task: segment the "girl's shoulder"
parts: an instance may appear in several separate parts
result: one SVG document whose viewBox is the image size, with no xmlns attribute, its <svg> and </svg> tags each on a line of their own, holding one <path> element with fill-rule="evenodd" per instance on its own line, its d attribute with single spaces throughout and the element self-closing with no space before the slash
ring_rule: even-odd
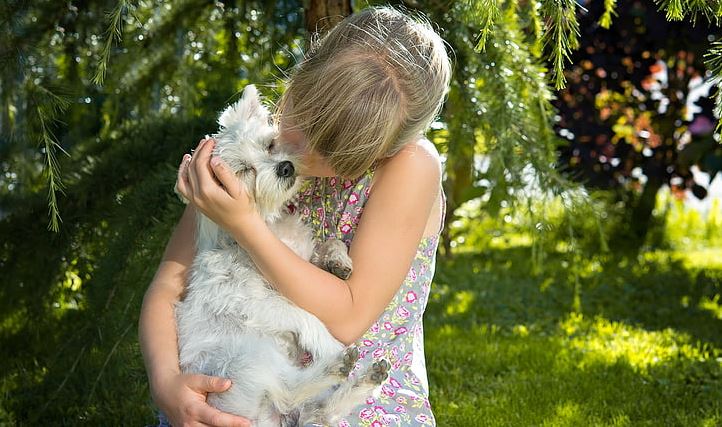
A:
<svg viewBox="0 0 722 427">
<path fill-rule="evenodd" d="M 418 177 L 430 175 L 434 176 L 438 175 L 440 182 L 442 167 L 441 158 L 434 144 L 425 137 L 421 137 L 415 141 L 409 143 L 404 146 L 394 155 L 385 159 L 374 168 L 372 184 L 375 185 L 385 180 L 394 180 L 393 176 L 402 175 Z"/>
</svg>

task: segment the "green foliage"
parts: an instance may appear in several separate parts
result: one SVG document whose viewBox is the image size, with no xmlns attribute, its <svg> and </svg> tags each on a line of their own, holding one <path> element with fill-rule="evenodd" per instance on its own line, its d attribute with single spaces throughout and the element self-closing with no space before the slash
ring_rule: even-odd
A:
<svg viewBox="0 0 722 427">
<path fill-rule="evenodd" d="M 145 373 L 139 351 L 136 329 L 142 296 L 153 276 L 168 238 L 184 207 L 173 191 L 176 176 L 175 161 L 192 146 L 178 141 L 213 128 L 212 120 L 185 121 L 166 116 L 153 116 L 139 123 L 116 129 L 117 135 L 84 153 L 84 162 L 67 181 L 67 195 L 63 204 L 67 225 L 50 241 L 36 218 L 45 209 L 41 197 L 16 195 L 17 211 L 0 222 L 0 233 L 7 238 L 0 247 L 0 276 L 7 280 L 0 291 L 0 355 L 6 368 L 0 379 L 0 394 L 14 398 L 3 400 L 0 411 L 0 424 L 21 424 L 52 420 L 51 424 L 72 424 L 107 425 L 109 421 L 125 425 L 150 423 L 151 409 Z M 65 167 L 72 161 L 65 158 Z"/>
<path fill-rule="evenodd" d="M 500 8 L 498 0 L 481 0 L 479 1 L 472 1 L 468 2 L 468 9 L 471 13 L 470 15 L 475 22 L 479 22 L 481 29 L 475 49 L 477 52 L 486 50 L 486 44 L 489 37 L 493 32 L 494 25 L 500 17 Z"/>
<path fill-rule="evenodd" d="M 93 78 L 93 83 L 99 85 L 103 84 L 108 65 L 110 59 L 111 49 L 114 43 L 122 41 L 122 19 L 124 12 L 134 6 L 125 0 L 119 0 L 113 12 L 109 16 L 110 24 L 104 35 L 105 40 L 98 64 L 98 68 Z"/>
<path fill-rule="evenodd" d="M 665 247 L 680 251 L 687 250 L 700 250 L 706 248 L 722 247 L 722 200 L 714 199 L 709 205 L 707 213 L 703 213 L 686 205 L 684 201 L 676 197 L 668 191 L 661 191 L 656 201 L 657 222 L 660 224 L 657 237 L 651 240 L 659 247 Z"/>
<path fill-rule="evenodd" d="M 457 208 L 469 200 L 480 199 L 479 208 L 495 216 L 502 205 L 508 204 L 515 209 L 526 204 L 526 195 L 532 187 L 542 199 L 565 193 L 578 195 L 569 200 L 582 204 L 588 203 L 576 185 L 564 179 L 555 168 L 557 148 L 564 143 L 555 134 L 552 127 L 555 111 L 551 104 L 553 96 L 545 76 L 546 70 L 537 57 L 543 42 L 541 6 L 532 1 L 520 5 L 515 1 L 498 2 L 466 2 L 454 4 L 448 11 L 430 2 L 430 17 L 444 29 L 442 35 L 454 51 L 455 66 L 450 91 L 441 122 L 430 132 L 430 136 L 445 157 L 446 176 L 444 186 L 448 199 L 449 221 L 453 220 Z M 469 31 L 482 21 L 482 30 L 476 41 L 471 45 L 476 33 Z"/>
<path fill-rule="evenodd" d="M 123 123 L 161 112 L 192 119 L 215 114 L 252 80 L 267 95 L 271 95 L 281 78 L 282 70 L 294 62 L 303 41 L 300 6 L 297 2 L 240 2 L 236 8 L 223 2 L 210 2 L 196 0 L 167 2 L 160 6 L 153 2 L 123 1 L 92 2 L 81 9 L 68 2 L 39 2 L 10 1 L 0 4 L 0 15 L 6 31 L 0 33 L 0 130 L 0 201 L 5 212 L 14 209 L 2 199 L 11 191 L 29 192 L 48 191 L 49 229 L 58 232 L 60 223 L 62 201 L 58 194 L 63 188 L 56 157 L 58 150 L 72 155 L 80 142 L 111 136 Z"/>
<path fill-rule="evenodd" d="M 577 21 L 576 12 L 577 1 L 573 0 L 543 0 L 541 11 L 549 22 L 549 26 L 545 34 L 544 42 L 550 49 L 550 60 L 553 66 L 552 73 L 556 89 L 560 89 L 564 87 L 566 83 L 564 75 L 564 64 L 565 60 L 569 60 L 571 50 L 577 49 L 579 45 L 579 25 Z"/>
<path fill-rule="evenodd" d="M 664 10 L 668 20 L 674 20 L 678 21 L 683 19 L 688 15 L 694 25 L 696 23 L 698 15 L 704 15 L 708 21 L 717 23 L 722 15 L 722 3 L 717 0 L 710 1 L 706 0 L 655 0 L 659 7 L 660 11 Z"/>
<path fill-rule="evenodd" d="M 709 52 L 705 53 L 705 64 L 713 75 L 718 86 L 722 83 L 722 41 L 716 40 L 718 41 L 713 42 Z M 714 112 L 717 117 L 722 117 L 722 90 L 718 89 L 715 95 L 715 108 Z M 722 120 L 717 122 L 715 132 L 719 133 L 722 129 Z"/>
<path fill-rule="evenodd" d="M 616 9 L 616 0 L 604 0 L 604 12 L 599 20 L 599 25 L 605 29 L 609 29 L 612 23 L 612 17 L 617 16 Z"/>
<path fill-rule="evenodd" d="M 43 98 L 43 101 L 35 102 L 33 115 L 37 136 L 42 146 L 42 151 L 45 156 L 44 173 L 48 183 L 48 205 L 50 220 L 47 229 L 58 232 L 60 219 L 57 202 L 57 192 L 64 190 L 55 153 L 58 149 L 65 154 L 69 155 L 58 143 L 51 129 L 53 122 L 59 121 L 59 117 L 66 110 L 70 103 L 68 97 L 56 94 L 47 88 L 40 85 L 31 84 L 31 89 L 28 90 L 31 99 Z"/>
</svg>

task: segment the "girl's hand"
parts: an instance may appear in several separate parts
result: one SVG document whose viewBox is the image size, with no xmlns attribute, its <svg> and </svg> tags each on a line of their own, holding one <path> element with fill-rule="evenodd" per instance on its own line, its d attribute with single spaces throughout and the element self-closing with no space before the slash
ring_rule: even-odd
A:
<svg viewBox="0 0 722 427">
<path fill-rule="evenodd" d="M 250 217 L 257 214 L 252 197 L 246 191 L 229 167 L 218 157 L 211 156 L 215 141 L 210 138 L 201 140 L 193 155 L 184 155 L 178 172 L 177 187 L 179 192 L 200 211 L 210 219 L 228 231 L 238 229 L 238 224 L 242 224 Z"/>
<path fill-rule="evenodd" d="M 155 402 L 168 418 L 172 426 L 202 426 L 233 427 L 251 427 L 250 421 L 244 418 L 221 411 L 207 404 L 206 400 L 208 392 L 223 392 L 231 385 L 231 381 L 223 378 L 196 374 L 178 374 L 173 376 L 154 390 L 153 397 Z"/>
</svg>

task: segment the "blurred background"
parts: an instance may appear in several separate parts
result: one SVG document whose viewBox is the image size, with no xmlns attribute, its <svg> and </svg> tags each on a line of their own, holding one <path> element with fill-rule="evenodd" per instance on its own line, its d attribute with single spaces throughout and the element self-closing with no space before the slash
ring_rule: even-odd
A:
<svg viewBox="0 0 722 427">
<path fill-rule="evenodd" d="M 272 104 L 283 91 L 285 73 L 302 58 L 312 32 L 325 32 L 346 15 L 373 4 L 388 4 L 427 18 L 446 41 L 455 68 L 446 106 L 427 134 L 442 154 L 448 210 L 431 297 L 425 316 L 426 356 L 434 411 L 440 426 L 722 425 L 722 147 L 719 136 L 720 99 L 717 84 L 722 73 L 722 2 L 686 0 L 500 0 L 372 2 L 350 1 L 54 1 L 0 0 L 0 425 L 144 425 L 156 422 L 136 335 L 141 301 L 183 207 L 172 191 L 180 158 L 216 127 L 217 114 L 253 82 Z"/>
</svg>

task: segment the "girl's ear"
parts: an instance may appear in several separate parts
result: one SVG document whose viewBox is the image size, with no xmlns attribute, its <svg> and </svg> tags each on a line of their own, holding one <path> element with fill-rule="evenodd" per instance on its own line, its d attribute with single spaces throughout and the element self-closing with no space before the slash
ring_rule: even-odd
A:
<svg viewBox="0 0 722 427">
<path fill-rule="evenodd" d="M 260 96 L 254 84 L 250 84 L 245 87 L 241 98 L 222 112 L 218 120 L 218 124 L 224 128 L 230 128 L 238 125 L 246 121 L 253 120 L 259 120 L 268 121 L 269 116 L 269 112 L 261 102 Z"/>
</svg>

